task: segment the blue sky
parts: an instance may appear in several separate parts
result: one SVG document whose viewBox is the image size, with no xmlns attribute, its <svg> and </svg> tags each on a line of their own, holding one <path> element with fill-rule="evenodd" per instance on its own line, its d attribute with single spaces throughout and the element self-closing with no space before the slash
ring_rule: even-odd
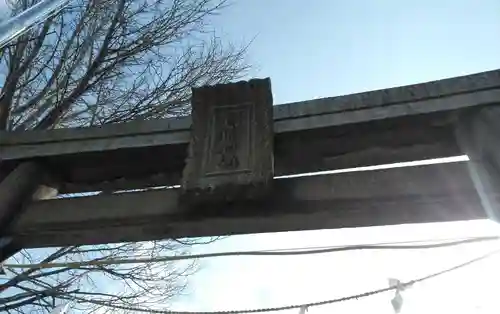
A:
<svg viewBox="0 0 500 314">
<path fill-rule="evenodd" d="M 403 1 L 377 0 L 354 1 L 325 0 L 303 1 L 295 0 L 237 1 L 216 20 L 218 32 L 235 43 L 243 43 L 253 40 L 249 53 L 249 61 L 255 65 L 250 77 L 271 77 L 275 104 L 347 94 L 429 81 L 500 68 L 500 0 L 438 0 Z M 172 305 L 177 310 L 222 310 L 267 307 L 329 299 L 386 287 L 389 277 L 410 280 L 461 263 L 499 245 L 487 244 L 440 250 L 408 252 L 355 252 L 305 257 L 228 258 L 202 261 L 203 268 L 191 281 L 191 294 Z M 214 251 L 264 249 L 430 239 L 491 234 L 498 234 L 500 229 L 496 224 L 488 221 L 454 223 L 283 233 L 231 237 L 199 250 Z M 412 288 L 404 293 L 405 303 L 401 313 L 497 313 L 496 295 L 491 294 L 500 276 L 498 268 L 499 257 Z M 308 313 L 392 313 L 391 300 L 393 293 L 325 307 L 311 308 Z M 295 310 L 285 313 L 299 313 Z"/>
<path fill-rule="evenodd" d="M 430 0 L 408 1 L 384 0 L 313 0 L 308 2 L 301 0 L 233 0 L 233 5 L 222 13 L 216 21 L 219 33 L 235 43 L 245 43 L 253 39 L 248 58 L 256 67 L 251 76 L 271 77 L 276 104 L 320 97 L 325 97 L 403 85 L 500 68 L 500 2 L 493 0 Z"/>
</svg>

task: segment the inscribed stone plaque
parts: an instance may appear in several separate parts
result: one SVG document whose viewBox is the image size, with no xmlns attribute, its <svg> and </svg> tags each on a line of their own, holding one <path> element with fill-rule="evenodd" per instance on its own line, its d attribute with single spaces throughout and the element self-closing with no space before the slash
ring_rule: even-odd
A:
<svg viewBox="0 0 500 314">
<path fill-rule="evenodd" d="M 194 88 L 192 92 L 192 114 L 193 124 L 188 156 L 183 174 L 181 199 L 184 203 L 193 204 L 200 204 L 208 202 L 227 202 L 259 199 L 267 195 L 273 176 L 273 117 L 271 88 L 269 79 L 256 79 L 246 82 L 241 82 Z"/>
</svg>

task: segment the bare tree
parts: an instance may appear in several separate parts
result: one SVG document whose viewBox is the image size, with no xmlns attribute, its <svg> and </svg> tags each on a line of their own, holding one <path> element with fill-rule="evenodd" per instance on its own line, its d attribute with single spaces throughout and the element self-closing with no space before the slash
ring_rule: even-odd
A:
<svg viewBox="0 0 500 314">
<path fill-rule="evenodd" d="M 62 127 L 91 126 L 128 121 L 134 119 L 153 119 L 188 114 L 190 87 L 234 80 L 244 76 L 248 67 L 244 62 L 245 49 L 223 44 L 210 27 L 211 18 L 226 6 L 226 0 L 73 0 L 67 8 L 53 15 L 45 22 L 33 28 L 2 49 L 0 53 L 0 130 L 48 129 Z M 85 313 L 131 313 L 155 307 L 166 308 L 170 299 L 184 291 L 187 276 L 193 272 L 195 263 L 173 263 L 122 266 L 44 269 L 7 270 L 7 274 L 0 276 L 0 311 L 9 313 L 46 313 L 59 304 L 68 302 Z M 20 262 L 44 262 L 118 258 L 134 256 L 154 256 L 171 252 L 182 254 L 198 241 L 185 243 L 168 241 L 62 248 L 24 251 L 13 258 Z M 35 4 L 39 0 L 11 0 L 13 15 Z"/>
<path fill-rule="evenodd" d="M 196 269 L 196 261 L 192 260 L 184 263 L 177 262 L 102 266 L 93 266 L 73 268 L 69 267 L 42 269 L 12 269 L 6 267 L 5 279 L 0 284 L 0 311 L 7 313 L 46 313 L 58 306 L 69 303 L 74 310 L 79 310 L 83 313 L 135 313 L 141 310 L 148 313 L 151 308 L 166 309 L 173 298 L 184 293 L 188 278 Z M 199 239 L 186 243 L 180 243 L 173 241 L 160 241 L 101 245 L 97 246 L 78 246 L 50 249 L 26 250 L 13 257 L 11 263 L 68 262 L 76 261 L 110 259 L 115 260 L 156 256 L 186 254 L 191 245 L 204 244 Z"/>
</svg>

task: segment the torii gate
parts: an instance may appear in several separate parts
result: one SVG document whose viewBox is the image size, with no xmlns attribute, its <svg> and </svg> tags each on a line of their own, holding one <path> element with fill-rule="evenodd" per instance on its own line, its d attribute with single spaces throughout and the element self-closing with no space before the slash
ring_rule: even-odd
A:
<svg viewBox="0 0 500 314">
<path fill-rule="evenodd" d="M 500 152 L 498 146 L 500 127 L 500 70 L 426 83 L 337 97 L 273 106 L 269 78 L 193 89 L 193 117 L 140 121 L 89 128 L 0 133 L 0 232 L 6 245 L 1 245 L 0 261 L 22 248 L 27 248 L 220 235 L 463 220 L 491 217 L 500 212 L 497 199 L 500 174 Z M 472 159 L 468 162 L 303 177 L 294 175 L 313 172 L 453 156 L 465 155 Z M 50 187 L 64 193 L 129 190 L 125 193 L 103 193 L 99 195 L 47 199 L 40 186 Z M 178 185 L 182 187 L 143 190 L 148 187 Z"/>
</svg>

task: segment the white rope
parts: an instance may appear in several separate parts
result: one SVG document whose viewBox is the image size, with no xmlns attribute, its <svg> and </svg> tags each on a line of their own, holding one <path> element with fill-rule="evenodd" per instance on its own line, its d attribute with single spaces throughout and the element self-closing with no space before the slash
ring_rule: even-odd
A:
<svg viewBox="0 0 500 314">
<path fill-rule="evenodd" d="M 260 313 L 281 311 L 286 310 L 301 309 L 325 305 L 362 298 L 394 290 L 405 288 L 424 281 L 450 272 L 462 268 L 490 257 L 496 254 L 500 253 L 500 249 L 499 249 L 466 262 L 430 275 L 406 282 L 403 282 L 398 285 L 371 291 L 360 294 L 323 301 L 276 307 L 241 310 L 214 311 L 210 312 L 172 311 L 151 309 L 147 310 L 128 306 L 112 305 L 113 308 L 146 313 L 163 314 L 241 314 Z M 107 306 L 111 305 L 98 301 L 77 299 L 83 302 Z M 68 300 L 72 297 L 68 296 Z"/>
</svg>

